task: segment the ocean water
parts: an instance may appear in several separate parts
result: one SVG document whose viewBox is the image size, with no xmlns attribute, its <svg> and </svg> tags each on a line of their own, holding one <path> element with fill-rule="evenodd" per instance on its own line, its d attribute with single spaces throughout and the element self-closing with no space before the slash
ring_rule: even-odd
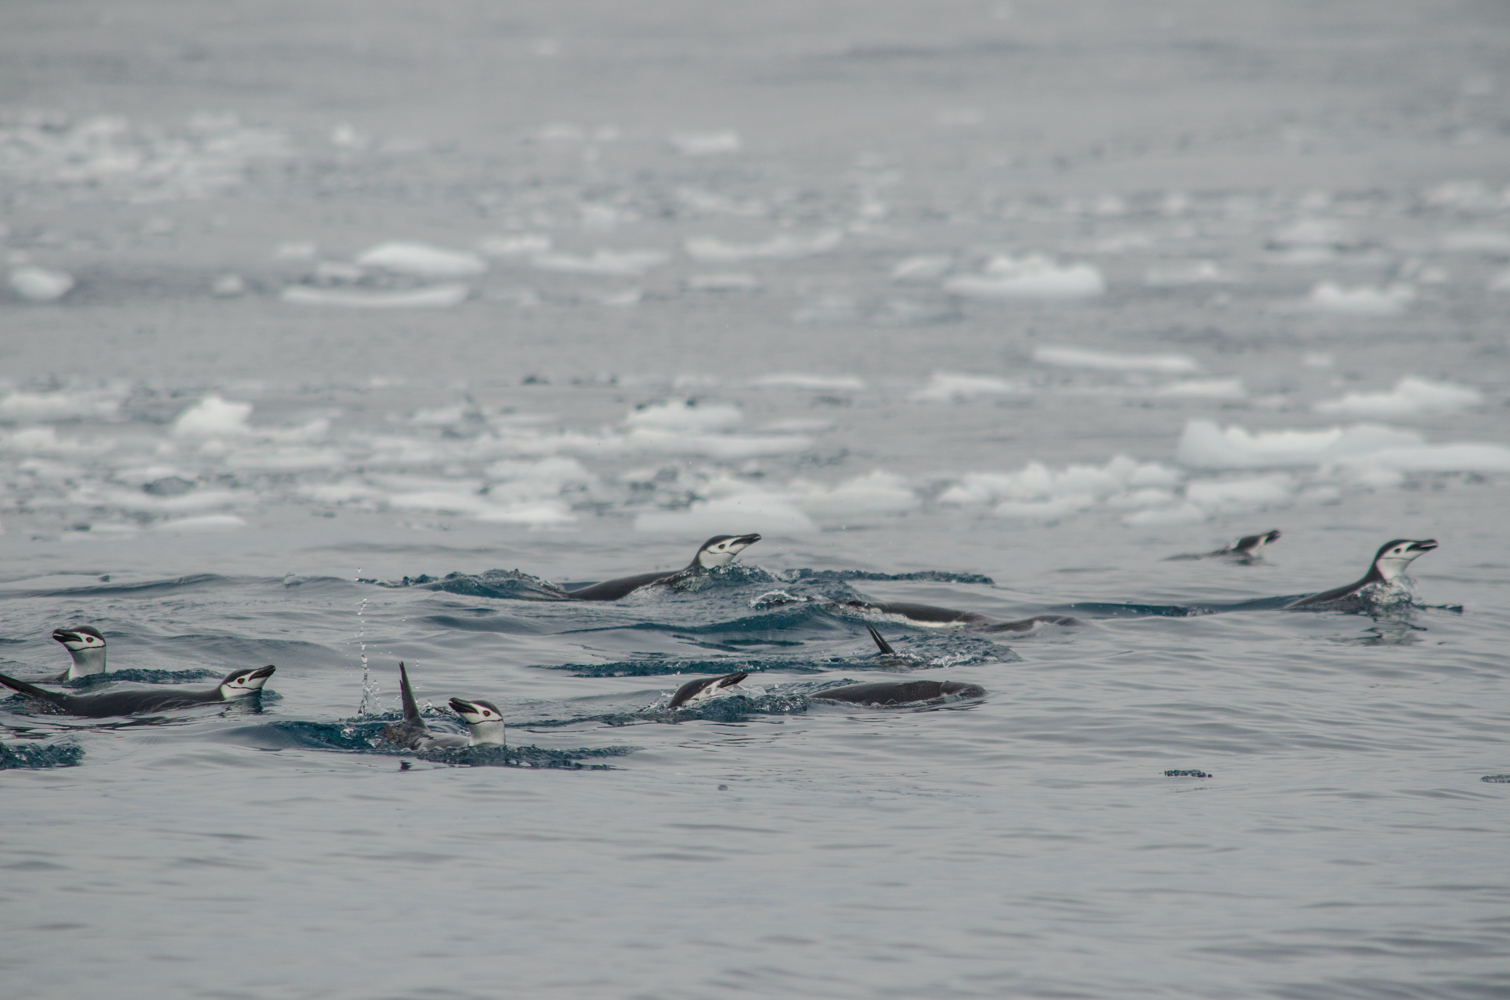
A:
<svg viewBox="0 0 1510 1000">
<path fill-rule="evenodd" d="M 68 689 L 208 685 L 234 667 L 278 665 L 260 701 L 104 721 L 43 713 L 22 698 L 0 699 L 0 991 L 7 997 L 1452 997 L 1509 995 L 1507 555 L 1503 522 L 1510 485 L 1510 121 L 1504 113 L 1510 18 L 1497 4 L 956 3 L 715 8 L 691 4 L 225 4 L 196 9 L 150 2 L 12 5 L 0 20 L 0 672 L 25 679 L 67 666 L 52 628 L 93 623 L 107 636 L 111 674 Z M 380 739 L 397 711 L 400 660 L 434 729 L 460 731 L 449 697 L 493 700 L 507 718 L 508 748 L 413 754 Z M 1437 539 L 1402 594 L 1357 613 L 1283 611 L 1284 599 L 1356 580 L 1390 538 Z M 733 567 L 602 605 L 551 600 L 552 588 L 683 566 L 709 534 L 761 532 Z M 935 604 L 1002 620 L 1071 613 L 1082 623 L 1018 632 L 922 625 L 845 606 L 860 600 Z M 842 682 L 968 681 L 987 694 L 883 710 L 814 698 Z M 689 679 L 738 670 L 750 676 L 723 696 L 672 712 L 669 695 Z M 1272 527 L 1283 535 L 1258 561 L 1175 560 Z"/>
</svg>

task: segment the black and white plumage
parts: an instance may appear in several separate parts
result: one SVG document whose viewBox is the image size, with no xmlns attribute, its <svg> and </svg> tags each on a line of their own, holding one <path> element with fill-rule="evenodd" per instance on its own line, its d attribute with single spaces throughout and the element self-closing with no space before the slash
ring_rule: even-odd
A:
<svg viewBox="0 0 1510 1000">
<path fill-rule="evenodd" d="M 566 592 L 567 598 L 575 600 L 604 601 L 617 600 L 642 587 L 653 584 L 667 584 L 704 573 L 710 569 L 729 564 L 743 549 L 762 539 L 759 534 L 713 536 L 701 545 L 688 565 L 680 570 L 653 572 L 601 582 Z"/>
<path fill-rule="evenodd" d="M 1366 574 L 1353 583 L 1330 590 L 1305 596 L 1285 606 L 1287 610 L 1326 609 L 1330 606 L 1347 604 L 1354 600 L 1362 600 L 1374 593 L 1400 586 L 1407 567 L 1415 559 L 1439 546 L 1434 539 L 1420 540 L 1395 539 L 1386 543 L 1378 550 Z"/>
<path fill-rule="evenodd" d="M 700 678 L 683 684 L 672 696 L 667 708 L 674 709 L 710 699 L 719 691 L 739 684 L 748 677 L 748 673 L 742 671 L 716 677 Z"/>
<path fill-rule="evenodd" d="M 433 732 L 426 726 L 412 691 L 405 665 L 401 662 L 400 669 L 403 723 L 384 728 L 383 737 L 390 742 L 415 750 L 456 749 L 474 746 L 492 745 L 505 746 L 505 727 L 500 710 L 492 702 L 452 697 L 449 704 L 469 726 L 467 735 Z"/>
<path fill-rule="evenodd" d="M 999 621 L 977 613 L 927 605 L 903 602 L 876 602 L 861 600 L 841 602 L 841 607 L 901 617 L 920 625 L 936 627 L 958 625 L 986 632 L 1026 632 L 1040 624 L 1051 624 L 1063 626 L 1077 626 L 1083 624 L 1077 619 L 1067 615 L 1045 614 L 1015 621 Z"/>
<path fill-rule="evenodd" d="M 1223 558 L 1234 562 L 1248 564 L 1262 560 L 1262 550 L 1268 545 L 1278 540 L 1282 533 L 1277 528 L 1268 532 L 1240 537 L 1224 548 L 1205 553 L 1184 554 L 1168 557 L 1163 561 L 1197 560 L 1211 558 Z"/>
<path fill-rule="evenodd" d="M 63 645 L 68 651 L 72 661 L 70 667 L 61 673 L 40 678 L 32 678 L 32 682 L 53 683 L 75 680 L 82 677 L 106 672 L 106 640 L 100 631 L 93 626 L 83 625 L 70 628 L 58 628 L 53 631 L 52 638 Z"/>
<path fill-rule="evenodd" d="M 133 715 L 210 704 L 238 701 L 256 697 L 276 668 L 269 665 L 257 668 L 245 668 L 231 672 L 216 686 L 207 690 L 190 690 L 174 689 L 113 691 L 94 695 L 72 695 L 46 691 L 31 684 L 0 674 L 0 684 L 60 713 L 96 718 Z"/>
<path fill-rule="evenodd" d="M 986 695 L 986 690 L 978 685 L 963 682 L 916 680 L 912 681 L 866 683 L 828 689 L 811 695 L 814 699 L 862 705 L 893 706 L 932 701 L 949 695 L 964 698 L 980 698 Z"/>
</svg>

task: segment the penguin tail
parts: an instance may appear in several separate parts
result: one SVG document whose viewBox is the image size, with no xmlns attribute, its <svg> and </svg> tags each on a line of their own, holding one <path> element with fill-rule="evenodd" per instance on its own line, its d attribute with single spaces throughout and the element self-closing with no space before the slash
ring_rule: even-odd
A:
<svg viewBox="0 0 1510 1000">
<path fill-rule="evenodd" d="M 423 726 L 422 718 L 412 691 L 404 663 L 401 662 L 400 667 L 403 716 L 405 724 L 418 724 Z"/>
<path fill-rule="evenodd" d="M 0 673 L 0 684 L 24 695 L 55 705 L 61 705 L 61 699 L 57 694 L 38 688 L 26 682 L 15 679 Z"/>
</svg>

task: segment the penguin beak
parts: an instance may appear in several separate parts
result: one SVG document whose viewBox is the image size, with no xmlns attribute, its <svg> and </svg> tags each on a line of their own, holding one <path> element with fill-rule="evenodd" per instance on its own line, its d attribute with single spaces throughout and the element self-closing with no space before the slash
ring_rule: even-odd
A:
<svg viewBox="0 0 1510 1000">
<path fill-rule="evenodd" d="M 755 543 L 761 540 L 761 534 L 755 533 L 738 537 L 733 544 L 735 544 L 743 548 Z"/>
<path fill-rule="evenodd" d="M 449 703 L 451 708 L 459 714 L 480 714 L 474 704 L 464 699 L 453 697 Z"/>
<path fill-rule="evenodd" d="M 275 665 L 268 665 L 254 671 L 248 675 L 248 680 L 256 679 L 260 679 L 269 677 L 274 673 L 276 669 Z"/>
<path fill-rule="evenodd" d="M 60 628 L 53 631 L 52 638 L 61 643 L 75 642 L 80 641 L 79 633 Z"/>
<path fill-rule="evenodd" d="M 1423 540 L 1414 542 L 1408 547 L 1407 551 L 1418 553 L 1423 553 L 1431 551 L 1438 547 L 1438 543 L 1434 540 Z"/>
</svg>

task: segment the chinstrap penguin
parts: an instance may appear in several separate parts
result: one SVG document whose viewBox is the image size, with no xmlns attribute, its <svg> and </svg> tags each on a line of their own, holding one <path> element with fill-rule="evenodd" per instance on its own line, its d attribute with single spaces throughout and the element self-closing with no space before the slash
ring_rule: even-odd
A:
<svg viewBox="0 0 1510 1000">
<path fill-rule="evenodd" d="M 644 586 L 660 583 L 668 583 L 702 574 L 710 569 L 727 565 L 744 549 L 762 539 L 758 533 L 737 536 L 723 535 L 711 537 L 699 548 L 688 566 L 678 570 L 649 573 L 606 581 L 565 592 L 567 598 L 575 600 L 606 601 L 617 600 Z"/>
<path fill-rule="evenodd" d="M 63 645 L 68 651 L 72 660 L 70 667 L 62 673 L 41 678 L 32 678 L 33 682 L 54 683 L 74 680 L 82 677 L 106 672 L 106 640 L 99 630 L 92 626 L 83 625 L 70 628 L 58 628 L 53 631 L 52 638 Z"/>
<path fill-rule="evenodd" d="M 1366 575 L 1355 582 L 1342 587 L 1303 597 L 1285 606 L 1286 610 L 1319 608 L 1353 599 L 1362 601 L 1377 593 L 1404 585 L 1399 583 L 1410 563 L 1419 556 L 1438 547 L 1436 540 L 1416 540 L 1396 539 L 1384 544 L 1377 552 Z"/>
<path fill-rule="evenodd" d="M 1263 548 L 1279 539 L 1281 532 L 1277 529 L 1263 533 L 1240 537 L 1224 548 L 1205 553 L 1185 554 L 1167 557 L 1164 561 L 1197 560 L 1211 558 L 1223 558 L 1240 563 L 1249 563 L 1261 561 Z"/>
<path fill-rule="evenodd" d="M 132 715 L 209 704 L 235 702 L 257 697 L 275 669 L 274 665 L 258 668 L 246 668 L 230 672 L 216 687 L 206 690 L 115 691 L 94 695 L 77 696 L 46 691 L 25 682 L 0 674 L 0 684 L 62 713 L 95 718 Z"/>
<path fill-rule="evenodd" d="M 675 709 L 710 699 L 720 690 L 738 685 L 748 677 L 748 673 L 742 671 L 716 677 L 695 679 L 681 686 L 673 695 L 666 708 Z"/>
<path fill-rule="evenodd" d="M 495 704 L 487 701 L 452 697 L 449 704 L 468 725 L 468 734 L 439 733 L 428 730 L 414 697 L 405 666 L 402 662 L 400 668 L 403 723 L 386 727 L 383 732 L 384 739 L 413 750 L 459 749 L 474 746 L 505 746 L 505 727 L 501 713 Z"/>
<path fill-rule="evenodd" d="M 901 617 L 918 624 L 933 627 L 959 625 L 986 632 L 1021 632 L 1030 630 L 1039 624 L 1051 624 L 1063 626 L 1080 626 L 1082 622 L 1070 616 L 1051 614 L 1037 615 L 1026 619 L 1002 622 L 976 613 L 940 607 L 904 602 L 876 602 L 860 600 L 839 602 L 841 607 Z"/>
<path fill-rule="evenodd" d="M 863 705 L 891 706 L 932 701 L 947 696 L 956 696 L 962 698 L 980 698 L 986 695 L 986 690 L 978 685 L 962 682 L 917 680 L 913 681 L 864 683 L 829 689 L 815 693 L 811 697 L 815 699 Z"/>
</svg>

